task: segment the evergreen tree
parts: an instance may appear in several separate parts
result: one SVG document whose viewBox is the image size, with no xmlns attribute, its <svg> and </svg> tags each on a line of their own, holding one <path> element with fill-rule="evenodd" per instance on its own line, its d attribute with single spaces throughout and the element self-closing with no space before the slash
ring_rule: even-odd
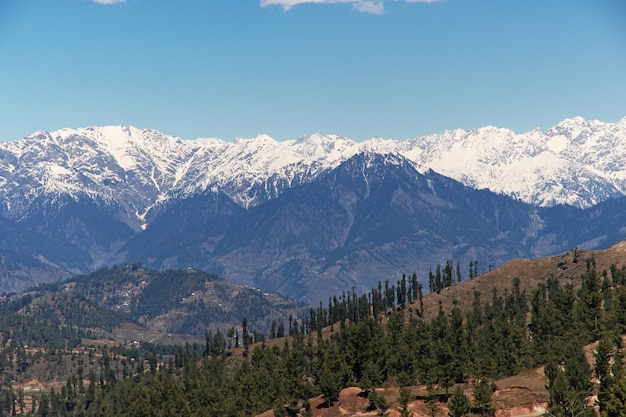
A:
<svg viewBox="0 0 626 417">
<path fill-rule="evenodd" d="M 494 411 L 491 398 L 495 389 L 495 385 L 486 381 L 485 379 L 481 379 L 478 384 L 474 388 L 474 407 L 478 412 L 482 416 L 489 416 L 493 415 Z"/>
<path fill-rule="evenodd" d="M 313 416 L 313 412 L 310 401 L 307 399 L 306 399 L 303 404 L 301 412 L 301 417 L 311 417 Z"/>
<path fill-rule="evenodd" d="M 326 401 L 327 406 L 331 406 L 334 401 L 338 400 L 341 389 L 345 386 L 346 378 L 346 365 L 339 353 L 338 348 L 336 344 L 331 344 L 327 347 L 316 374 L 319 387 Z"/>
<path fill-rule="evenodd" d="M 283 403 L 282 402 L 278 402 L 273 406 L 273 411 L 274 417 L 287 417 L 287 412 L 285 407 Z"/>
<path fill-rule="evenodd" d="M 462 382 L 467 377 L 467 364 L 470 362 L 464 323 L 462 312 L 458 306 L 456 300 L 453 301 L 454 306 L 449 316 L 449 329 L 447 337 L 449 346 L 451 346 L 452 378 L 455 382 Z"/>
<path fill-rule="evenodd" d="M 584 402 L 586 397 L 592 394 L 593 388 L 591 380 L 592 374 L 592 370 L 587 360 L 582 346 L 578 343 L 571 343 L 567 353 L 568 356 L 565 361 L 565 376 L 574 390 L 579 395 L 581 402 Z"/>
<path fill-rule="evenodd" d="M 435 291 L 435 283 L 434 276 L 432 271 L 432 267 L 430 267 L 429 272 L 429 292 L 431 293 Z"/>
<path fill-rule="evenodd" d="M 579 300 L 576 304 L 574 312 L 576 321 L 583 325 L 578 330 L 579 334 L 583 333 L 586 343 L 597 339 L 602 329 L 603 317 L 602 303 L 604 298 L 601 291 L 601 287 L 598 275 L 594 267 L 581 276 L 582 281 L 580 290 L 578 292 L 578 296 Z"/>
<path fill-rule="evenodd" d="M 439 387 L 444 389 L 447 397 L 448 395 L 448 389 L 453 385 L 456 373 L 453 350 L 455 348 L 451 345 L 450 326 L 447 315 L 443 311 L 440 303 L 438 315 L 432 320 L 431 324 L 432 338 L 436 348 L 435 356 L 436 360 L 436 364 L 433 370 L 433 374 Z"/>
<path fill-rule="evenodd" d="M 553 367 L 554 371 L 550 373 L 549 391 L 550 391 L 549 411 L 554 415 L 567 417 L 572 416 L 579 416 L 590 410 L 586 403 L 585 395 L 574 388 L 563 371 L 557 367 Z"/>
<path fill-rule="evenodd" d="M 50 403 L 49 399 L 48 394 L 44 392 L 41 396 L 39 403 L 38 414 L 39 417 L 47 417 L 51 414 L 49 414 L 50 410 Z"/>
<path fill-rule="evenodd" d="M 613 352 L 613 342 L 607 337 L 601 339 L 594 355 L 595 357 L 595 366 L 594 368 L 595 374 L 599 381 L 598 394 L 598 403 L 600 411 L 604 411 L 605 406 L 609 399 L 610 392 L 616 379 L 611 375 L 610 368 L 610 362 Z"/>
<path fill-rule="evenodd" d="M 441 271 L 441 265 L 437 264 L 435 275 L 434 284 L 434 291 L 438 293 L 442 290 L 443 286 L 442 276 Z"/>
<path fill-rule="evenodd" d="M 618 383 L 615 384 L 611 392 L 609 400 L 605 403 L 604 408 L 601 412 L 601 417 L 626 417 L 626 378 L 621 378 Z"/>
<path fill-rule="evenodd" d="M 383 395 L 378 394 L 376 390 L 371 390 L 368 395 L 369 405 L 370 408 L 379 410 L 379 416 L 385 416 L 389 414 L 385 412 L 391 407 L 389 403 Z"/>
<path fill-rule="evenodd" d="M 282 320 L 279 320 L 278 327 L 276 332 L 276 336 L 277 338 L 281 338 L 285 336 L 285 328 L 284 324 Z"/>
<path fill-rule="evenodd" d="M 457 385 L 448 403 L 449 417 L 462 417 L 471 411 L 471 404 L 469 399 L 463 390 L 461 386 Z"/>
<path fill-rule="evenodd" d="M 245 348 L 248 348 L 251 343 L 251 338 L 248 331 L 248 320 L 245 316 L 242 320 L 242 332 L 243 344 Z M 291 315 L 290 318 L 291 320 Z"/>
<path fill-rule="evenodd" d="M 432 417 L 436 417 L 440 410 L 439 402 L 436 391 L 433 385 L 429 384 L 427 386 L 427 398 L 425 404 L 429 414 Z"/>
<path fill-rule="evenodd" d="M 154 347 L 151 353 L 148 358 L 149 368 L 150 366 L 150 371 L 153 375 L 156 374 L 158 362 L 158 359 L 156 353 L 156 349 L 155 351 Z"/>
<path fill-rule="evenodd" d="M 411 283 L 412 299 L 415 300 L 419 298 L 420 287 L 421 285 L 418 280 L 417 274 L 418 273 L 414 272 L 411 276 Z"/>
<path fill-rule="evenodd" d="M 270 332 L 269 339 L 273 339 L 277 337 L 276 334 L 277 329 L 277 325 L 276 320 L 272 320 Z"/>
<path fill-rule="evenodd" d="M 399 391 L 398 401 L 400 405 L 399 409 L 400 417 L 410 417 L 414 415 L 408 408 L 408 404 L 414 397 L 409 388 L 407 387 L 402 387 Z"/>
</svg>

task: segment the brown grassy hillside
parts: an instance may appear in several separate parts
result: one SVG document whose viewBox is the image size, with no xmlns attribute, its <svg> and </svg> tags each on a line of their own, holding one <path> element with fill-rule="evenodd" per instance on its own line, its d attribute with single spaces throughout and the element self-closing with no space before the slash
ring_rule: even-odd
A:
<svg viewBox="0 0 626 417">
<path fill-rule="evenodd" d="M 454 302 L 464 311 L 471 310 L 475 291 L 480 291 L 483 303 L 491 300 L 493 287 L 501 294 L 512 288 L 513 279 L 517 277 L 520 281 L 520 289 L 529 293 L 540 283 L 545 282 L 551 276 L 558 278 L 561 284 L 571 284 L 575 287 L 579 286 L 581 275 L 587 271 L 588 264 L 594 265 L 598 271 L 609 270 L 612 264 L 619 268 L 626 264 L 626 242 L 621 242 L 606 250 L 571 250 L 565 253 L 540 259 L 519 259 L 511 261 L 493 270 L 439 292 L 424 296 L 424 318 L 428 320 L 437 315 L 440 304 L 445 311 L 451 311 Z M 526 417 L 543 415 L 549 399 L 549 394 L 546 388 L 547 380 L 541 368 L 525 370 L 519 374 L 494 381 L 497 389 L 492 398 L 497 417 Z M 379 416 L 379 410 L 368 410 L 368 401 L 357 387 L 343 389 L 338 400 L 331 408 L 323 407 L 324 400 L 321 396 L 311 399 L 314 417 L 347 416 Z M 421 385 L 411 387 L 411 391 L 416 397 L 408 406 L 415 417 L 430 415 L 425 405 L 426 387 Z M 399 388 L 392 382 L 376 389 L 378 393 L 384 395 L 392 406 L 388 411 L 390 417 L 399 416 L 398 405 Z M 586 347 L 588 361 L 593 365 L 594 359 L 592 352 L 597 342 Z M 407 316 L 417 310 L 417 301 L 407 305 L 404 312 Z M 471 398 L 472 392 L 472 384 L 462 384 L 465 391 Z M 438 415 L 447 415 L 446 405 L 441 403 Z M 258 417 L 274 417 L 273 411 L 268 411 Z M 324 337 L 330 337 L 330 327 L 324 330 Z M 270 342 L 283 344 L 284 340 Z"/>
<path fill-rule="evenodd" d="M 432 293 L 424 297 L 424 317 L 428 319 L 437 313 L 441 301 L 444 311 L 450 311 L 453 305 L 453 300 L 457 300 L 459 307 L 464 311 L 470 309 L 474 298 L 474 291 L 480 291 L 483 301 L 490 300 L 492 295 L 492 289 L 496 288 L 500 294 L 511 288 L 514 277 L 520 278 L 520 289 L 530 293 L 540 282 L 544 282 L 551 276 L 558 278 L 561 284 L 572 283 L 575 287 L 579 285 L 580 277 L 587 269 L 586 260 L 594 259 L 597 271 L 608 270 L 612 264 L 618 267 L 626 264 L 626 242 L 621 242 L 605 250 L 571 250 L 565 253 L 548 257 L 536 259 L 519 259 L 513 260 L 493 270 L 480 275 L 472 279 L 444 289 L 439 293 Z"/>
</svg>

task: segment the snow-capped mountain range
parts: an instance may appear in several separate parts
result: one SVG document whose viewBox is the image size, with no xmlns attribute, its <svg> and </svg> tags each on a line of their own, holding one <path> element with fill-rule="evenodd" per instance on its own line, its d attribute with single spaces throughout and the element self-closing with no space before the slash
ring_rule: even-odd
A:
<svg viewBox="0 0 626 417">
<path fill-rule="evenodd" d="M 507 129 L 491 127 L 469 130 L 456 129 L 438 134 L 401 141 L 376 138 L 358 143 L 342 136 L 317 134 L 281 142 L 265 135 L 228 142 L 218 139 L 183 140 L 152 130 L 122 126 L 92 127 L 51 132 L 41 131 L 19 140 L 0 143 L 0 213 L 9 218 L 18 219 L 27 214 L 30 205 L 41 196 L 69 195 L 79 199 L 82 194 L 100 201 L 119 204 L 132 227 L 145 226 L 146 214 L 155 205 L 175 197 L 188 196 L 209 189 L 219 189 L 246 208 L 278 196 L 284 189 L 307 182 L 360 152 L 401 155 L 412 161 L 420 173 L 431 169 L 471 187 L 509 195 L 536 206 L 567 204 L 584 208 L 618 195 L 626 195 L 626 117 L 614 124 L 588 120 L 578 117 L 561 122 L 548 130 L 538 129 L 520 134 Z"/>
<path fill-rule="evenodd" d="M 114 263 L 139 262 L 154 269 L 194 266 L 246 285 L 258 286 L 313 302 L 347 288 L 368 289 L 373 282 L 449 259 L 497 264 L 514 257 L 543 256 L 574 247 L 599 248 L 626 237 L 626 117 L 614 124 L 575 118 L 566 120 L 549 129 L 520 133 L 501 128 L 459 129 L 403 141 L 376 138 L 359 143 L 341 136 L 317 134 L 281 142 L 264 135 L 228 142 L 218 139 L 183 140 L 154 131 L 118 126 L 42 131 L 15 141 L 0 143 L 0 291 L 17 291 L 39 281 L 57 280 L 69 273 L 84 273 Z"/>
</svg>

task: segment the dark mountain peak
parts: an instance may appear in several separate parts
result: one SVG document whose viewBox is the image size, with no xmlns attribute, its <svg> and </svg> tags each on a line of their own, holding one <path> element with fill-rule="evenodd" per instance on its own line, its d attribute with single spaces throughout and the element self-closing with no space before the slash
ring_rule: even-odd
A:
<svg viewBox="0 0 626 417">
<path fill-rule="evenodd" d="M 369 195 L 373 187 L 377 189 L 383 186 L 389 187 L 390 186 L 396 187 L 397 183 L 416 182 L 423 181 L 423 177 L 416 169 L 413 163 L 401 155 L 395 154 L 385 154 L 368 151 L 364 151 L 353 156 L 328 173 L 327 177 L 322 182 L 332 183 L 338 186 L 344 186 L 361 195 Z"/>
<path fill-rule="evenodd" d="M 395 153 L 381 153 L 373 151 L 365 150 L 354 155 L 339 166 L 349 170 L 361 169 L 375 172 L 381 168 L 386 167 L 390 167 L 413 168 L 415 171 L 414 164 L 402 155 Z"/>
<path fill-rule="evenodd" d="M 246 211 L 224 193 L 216 189 L 208 189 L 203 192 L 153 208 L 149 214 L 149 227 L 126 243 L 118 255 L 118 261 L 155 259 L 168 260 L 164 263 L 159 261 L 159 267 L 181 267 L 196 266 L 205 260 L 196 258 L 193 253 L 200 248 L 211 254 L 224 235 Z"/>
</svg>

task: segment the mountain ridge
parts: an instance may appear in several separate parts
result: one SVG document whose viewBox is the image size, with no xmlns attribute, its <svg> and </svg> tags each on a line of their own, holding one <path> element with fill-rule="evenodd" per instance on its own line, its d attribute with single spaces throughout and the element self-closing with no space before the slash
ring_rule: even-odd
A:
<svg viewBox="0 0 626 417">
<path fill-rule="evenodd" d="M 131 201 L 125 208 L 127 215 L 136 217 L 133 227 L 144 226 L 143 217 L 152 206 L 175 195 L 189 195 L 212 188 L 220 188 L 241 206 L 248 207 L 278 196 L 284 189 L 310 180 L 360 152 L 397 153 L 412 161 L 421 173 L 431 169 L 471 187 L 506 194 L 538 206 L 568 204 L 584 208 L 626 192 L 626 117 L 615 124 L 577 118 L 565 120 L 546 130 L 536 129 L 522 134 L 506 129 L 489 126 L 470 130 L 457 129 L 402 141 L 376 138 L 360 143 L 341 136 L 316 134 L 279 142 L 266 135 L 229 142 L 218 139 L 183 140 L 153 130 L 122 126 L 92 127 L 77 129 L 64 129 L 52 132 L 40 131 L 19 140 L 0 144 L 0 197 L 4 213 L 23 213 L 27 204 L 40 194 L 91 192 L 106 200 Z M 27 192 L 19 199 L 15 187 L 29 184 Z"/>
<path fill-rule="evenodd" d="M 269 289 L 299 300 L 313 302 L 354 287 L 365 292 L 379 281 L 416 270 L 422 280 L 427 276 L 428 268 L 448 260 L 460 261 L 464 268 L 471 261 L 480 261 L 481 271 L 516 257 L 538 257 L 586 245 L 594 249 L 623 239 L 624 230 L 614 228 L 624 220 L 626 199 L 613 199 L 592 209 L 583 210 L 568 206 L 541 208 L 484 190 L 475 190 L 433 171 L 421 175 L 405 157 L 361 152 L 312 182 L 286 190 L 280 197 L 244 210 L 223 194 L 209 193 L 180 200 L 165 208 L 151 227 L 128 241 L 118 262 L 138 262 L 155 269 L 187 266 L 214 272 L 237 283 Z M 204 219 L 194 226 L 195 219 Z"/>
<path fill-rule="evenodd" d="M 65 273 L 87 273 L 108 265 L 138 262 L 155 269 L 195 267 L 242 284 L 270 289 L 300 300 L 315 301 L 353 287 L 366 291 L 375 281 L 417 269 L 423 280 L 429 267 L 451 259 L 464 263 L 477 260 L 484 269 L 517 257 L 543 256 L 577 247 L 601 248 L 623 239 L 626 198 L 619 189 L 622 174 L 626 179 L 626 118 L 615 124 L 581 119 L 569 119 L 544 132 L 537 129 L 524 136 L 505 129 L 489 127 L 469 131 L 457 130 L 402 142 L 377 138 L 360 144 L 340 136 L 314 135 L 280 143 L 266 135 L 229 143 L 215 139 L 186 141 L 154 131 L 119 126 L 37 133 L 19 141 L 0 144 L 0 214 L 5 234 L 0 242 L 10 265 L 44 264 Z M 0 291 L 18 291 L 25 284 L 11 275 L 10 269 L 0 267 L 8 282 L 0 282 Z M 485 181 L 496 178 L 503 184 L 525 183 L 516 193 L 490 190 Z M 444 161 L 450 169 L 473 168 L 458 179 L 427 164 Z M 580 201 L 602 201 L 585 209 L 555 203 L 580 197 Z M 543 204 L 532 204 L 519 196 L 527 192 Z M 526 166 L 526 176 L 514 171 Z M 579 163 L 566 162 L 577 156 Z"/>
</svg>

